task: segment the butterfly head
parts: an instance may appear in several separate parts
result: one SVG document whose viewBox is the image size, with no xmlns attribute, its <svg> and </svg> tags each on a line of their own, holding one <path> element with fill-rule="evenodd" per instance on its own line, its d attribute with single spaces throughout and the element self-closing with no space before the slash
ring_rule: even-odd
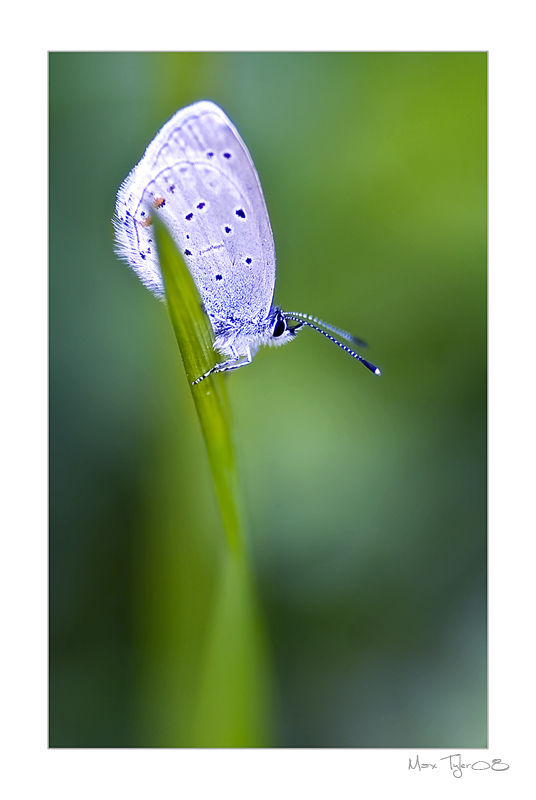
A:
<svg viewBox="0 0 536 800">
<path fill-rule="evenodd" d="M 271 336 L 267 344 L 274 346 L 279 346 L 295 338 L 297 331 L 303 326 L 303 322 L 299 321 L 294 325 L 290 325 L 283 311 L 278 307 L 273 309 L 270 319 L 271 329 Z"/>
</svg>

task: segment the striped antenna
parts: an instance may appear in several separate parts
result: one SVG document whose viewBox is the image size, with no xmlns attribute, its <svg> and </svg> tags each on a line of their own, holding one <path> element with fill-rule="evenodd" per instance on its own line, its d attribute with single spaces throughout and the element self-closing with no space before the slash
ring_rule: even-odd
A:
<svg viewBox="0 0 536 800">
<path fill-rule="evenodd" d="M 368 347 L 367 343 L 363 340 L 337 327 L 331 325 L 311 315 L 304 314 L 299 312 L 284 312 L 285 316 L 289 316 L 293 319 L 297 318 L 306 322 L 311 322 L 317 324 L 359 347 L 365 348 Z"/>
<path fill-rule="evenodd" d="M 329 330 L 338 333 L 341 337 L 353 342 L 357 342 L 363 344 L 360 340 L 343 331 L 321 322 L 321 321 L 309 315 L 293 312 L 283 312 L 285 317 L 288 319 L 297 321 L 309 327 L 323 335 L 353 357 L 359 361 L 372 372 L 376 375 L 381 375 L 381 370 L 332 336 L 321 328 L 314 324 L 310 319 L 322 325 Z"/>
</svg>

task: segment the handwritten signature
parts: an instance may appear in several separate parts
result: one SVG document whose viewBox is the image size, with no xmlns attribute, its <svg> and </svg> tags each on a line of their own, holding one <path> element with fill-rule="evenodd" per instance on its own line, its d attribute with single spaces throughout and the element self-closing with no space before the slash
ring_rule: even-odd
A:
<svg viewBox="0 0 536 800">
<path fill-rule="evenodd" d="M 496 772 L 502 772 L 509 769 L 509 765 L 502 761 L 502 759 L 493 759 L 489 762 L 484 760 L 480 760 L 470 763 L 462 763 L 461 754 L 458 753 L 440 758 L 439 761 L 448 761 L 448 765 L 454 778 L 461 778 L 464 770 L 482 771 L 491 769 Z M 413 764 L 411 757 L 409 760 L 409 770 L 419 769 L 419 772 L 425 769 L 438 769 L 437 763 L 421 763 L 418 754 Z"/>
</svg>

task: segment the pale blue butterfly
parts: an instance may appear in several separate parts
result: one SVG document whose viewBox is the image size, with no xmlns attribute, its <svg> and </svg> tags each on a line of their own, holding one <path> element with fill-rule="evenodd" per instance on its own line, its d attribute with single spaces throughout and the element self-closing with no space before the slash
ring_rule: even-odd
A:
<svg viewBox="0 0 536 800">
<path fill-rule="evenodd" d="M 280 345 L 294 338 L 301 327 L 308 326 L 322 334 L 379 376 L 380 370 L 326 331 L 330 332 L 357 346 L 367 346 L 363 341 L 310 315 L 297 312 L 285 312 L 273 304 L 276 266 L 273 236 L 259 179 L 250 155 L 236 129 L 221 109 L 212 102 L 202 101 L 178 111 L 162 128 L 148 147 L 142 159 L 125 180 L 118 192 L 114 222 L 118 255 L 127 261 L 147 288 L 160 298 L 164 298 L 164 287 L 151 226 L 151 215 L 157 213 L 166 225 L 190 269 L 215 335 L 214 348 L 228 358 L 195 380 L 194 386 L 212 373 L 234 369 L 249 364 L 261 344 Z"/>
</svg>

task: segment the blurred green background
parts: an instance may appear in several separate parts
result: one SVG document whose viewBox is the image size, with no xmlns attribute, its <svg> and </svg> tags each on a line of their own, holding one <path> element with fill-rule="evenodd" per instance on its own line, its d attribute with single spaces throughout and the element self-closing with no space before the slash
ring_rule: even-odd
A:
<svg viewBox="0 0 536 800">
<path fill-rule="evenodd" d="M 117 189 L 157 131 L 178 108 L 203 98 L 222 105 L 248 146 L 260 176 L 274 232 L 278 262 L 276 301 L 285 308 L 314 314 L 369 341 L 367 356 L 383 370 L 379 379 L 313 331 L 304 331 L 287 348 L 261 350 L 251 366 L 227 376 L 254 563 L 272 665 L 274 747 L 484 747 L 487 743 L 486 582 L 486 460 L 487 58 L 485 53 L 191 53 L 187 54 L 53 53 L 50 57 L 50 744 L 57 747 L 186 746 L 209 603 L 214 547 L 222 536 L 198 422 L 166 310 L 114 254 L 111 222 Z"/>
</svg>

